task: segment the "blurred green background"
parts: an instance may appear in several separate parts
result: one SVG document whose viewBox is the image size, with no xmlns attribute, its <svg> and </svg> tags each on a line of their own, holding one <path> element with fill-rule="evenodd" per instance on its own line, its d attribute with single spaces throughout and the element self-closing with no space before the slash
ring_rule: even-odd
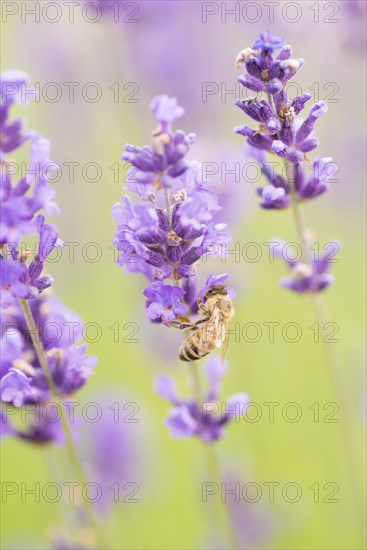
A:
<svg viewBox="0 0 367 550">
<path fill-rule="evenodd" d="M 87 322 L 97 322 L 101 327 L 101 339 L 88 345 L 89 352 L 100 357 L 95 374 L 76 400 L 84 403 L 96 396 L 100 390 L 110 387 L 139 406 L 136 440 L 143 469 L 139 483 L 139 503 L 118 505 L 105 529 L 110 549 L 227 548 L 225 538 L 217 531 L 211 503 L 201 503 L 201 482 L 208 478 L 204 447 L 196 440 L 172 440 L 163 421 L 169 406 L 153 392 L 154 375 L 164 372 L 174 375 L 183 393 L 189 394 L 188 369 L 175 358 L 179 335 L 151 324 L 144 318 L 143 276 L 125 275 L 115 264 L 111 246 L 116 228 L 110 214 L 112 205 L 120 199 L 126 168 L 119 160 L 125 143 L 148 144 L 154 123 L 147 104 L 156 93 L 174 95 L 187 111 L 179 126 L 198 135 L 189 157 L 204 162 L 244 163 L 242 138 L 233 134 L 233 127 L 246 122 L 241 112 L 233 106 L 235 82 L 234 59 L 240 50 L 252 44 L 261 30 L 269 28 L 293 46 L 294 57 L 305 57 L 306 63 L 295 79 L 303 92 L 317 93 L 316 100 L 331 97 L 328 114 L 318 123 L 317 134 L 321 143 L 317 153 L 333 157 L 339 167 L 338 180 L 323 197 L 304 206 L 306 224 L 316 232 L 320 246 L 337 237 L 343 244 L 333 271 L 338 281 L 325 294 L 331 320 L 339 326 L 338 344 L 331 344 L 341 359 L 345 391 L 353 403 L 350 413 L 354 425 L 345 427 L 358 442 L 354 452 L 359 472 L 348 465 L 341 423 L 325 423 L 326 404 L 336 400 L 328 374 L 322 344 L 315 344 L 310 326 L 315 323 L 311 300 L 288 293 L 277 285 L 286 268 L 279 262 L 269 263 L 265 243 L 275 237 L 295 241 L 291 212 L 268 212 L 259 210 L 253 184 L 242 180 L 229 187 L 242 201 L 228 221 L 236 243 L 259 242 L 263 253 L 259 262 L 214 261 L 204 267 L 217 273 L 229 272 L 237 292 L 235 321 L 242 325 L 254 321 L 263 328 L 259 342 L 231 341 L 228 354 L 230 368 L 223 385 L 223 397 L 244 390 L 261 407 L 262 415 L 258 422 L 242 421 L 232 424 L 218 447 L 222 470 L 241 483 L 258 482 L 264 490 L 259 503 L 241 503 L 244 518 L 252 525 L 254 533 L 241 541 L 241 548 L 308 549 L 336 549 L 365 548 L 365 541 L 359 531 L 356 507 L 362 508 L 350 479 L 355 475 L 363 492 L 365 405 L 365 236 L 364 213 L 365 183 L 365 65 L 362 2 L 297 2 L 302 14 L 297 22 L 292 8 L 284 12 L 285 1 L 275 8 L 273 23 L 269 19 L 269 8 L 259 1 L 259 21 L 251 7 L 237 20 L 223 9 L 233 7 L 233 2 L 208 3 L 219 9 L 204 22 L 202 2 L 138 2 L 137 23 L 116 22 L 107 14 L 96 24 L 84 20 L 81 4 L 75 8 L 75 20 L 70 24 L 65 6 L 59 22 L 35 21 L 31 15 L 21 20 L 21 4 L 30 9 L 34 2 L 16 2 L 20 11 L 3 23 L 1 66 L 26 70 L 34 83 L 40 83 L 41 99 L 19 110 L 31 127 L 52 141 L 52 159 L 62 167 L 62 176 L 55 185 L 62 214 L 53 220 L 65 242 L 77 242 L 74 263 L 66 256 L 47 267 L 55 279 L 55 292 Z M 19 493 L 2 505 L 1 536 L 2 548 L 47 548 L 50 534 L 65 523 L 60 505 L 21 499 Z M 60 451 L 34 447 L 7 438 L 1 448 L 2 481 L 45 483 L 51 478 L 44 461 L 55 461 Z M 277 491 L 274 503 L 270 503 L 264 482 L 298 483 L 303 495 L 297 503 L 287 502 Z M 286 342 L 277 329 L 274 343 L 269 342 L 266 322 L 299 323 L 303 335 L 297 343 Z M 138 343 L 115 342 L 111 326 L 119 322 L 121 327 L 130 322 L 138 323 Z M 288 402 L 298 402 L 303 414 L 298 423 L 287 422 L 280 412 Z M 93 81 L 102 89 L 102 98 L 93 104 L 82 98 L 81 88 Z M 103 251 L 99 261 L 90 263 L 82 256 L 83 245 L 95 241 Z M 61 100 L 52 103 L 41 95 L 49 82 L 57 82 L 62 90 Z M 93 183 L 83 173 L 83 167 L 91 162 L 101 165 L 101 179 Z M 323 503 L 325 483 L 338 484 L 337 503 Z M 79 82 L 73 104 L 68 97 L 66 82 Z M 213 83 L 218 92 L 203 100 L 203 83 Z M 269 421 L 266 402 L 279 402 L 273 423 Z M 66 165 L 69 161 L 79 163 L 71 183 Z M 321 421 L 316 423 L 310 406 L 319 402 Z M 321 502 L 315 503 L 311 486 L 319 482 Z M 115 103 L 112 89 L 117 90 L 117 82 L 121 95 Z M 346 4 L 355 4 L 358 10 L 346 9 Z M 335 16 L 326 3 L 337 8 Z"/>
</svg>

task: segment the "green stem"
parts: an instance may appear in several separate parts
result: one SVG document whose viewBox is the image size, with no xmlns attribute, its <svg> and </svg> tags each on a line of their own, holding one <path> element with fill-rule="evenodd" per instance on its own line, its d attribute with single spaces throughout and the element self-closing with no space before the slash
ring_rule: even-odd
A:
<svg viewBox="0 0 367 550">
<path fill-rule="evenodd" d="M 208 470 L 213 480 L 217 485 L 221 495 L 222 481 L 222 476 L 221 472 L 218 458 L 216 450 L 215 443 L 210 444 L 206 444 L 205 447 L 207 456 Z M 230 548 L 234 549 L 234 550 L 238 549 L 238 545 L 237 538 L 235 532 L 232 518 L 231 514 L 230 509 L 226 501 L 224 503 L 221 498 L 220 507 L 225 519 L 226 524 L 226 528 L 230 544 Z"/>
<path fill-rule="evenodd" d="M 213 482 L 216 483 L 220 492 L 222 485 L 222 477 L 214 442 L 211 444 L 204 444 L 204 447 L 206 454 L 208 468 L 208 472 Z M 203 401 L 200 377 L 198 366 L 195 362 L 190 362 L 189 364 L 190 380 L 195 401 L 196 401 L 198 410 L 200 414 L 203 408 Z M 236 550 L 238 547 L 237 541 L 229 508 L 226 502 L 222 502 L 222 499 L 220 502 L 220 515 L 224 515 L 228 535 L 228 539 L 230 543 L 230 548 Z"/>
<path fill-rule="evenodd" d="M 55 385 L 44 348 L 33 316 L 27 300 L 20 299 L 20 303 L 26 320 L 27 325 L 32 341 L 35 350 L 42 369 L 45 375 L 52 395 L 56 402 L 60 405 L 62 426 L 66 437 L 66 443 L 65 447 L 69 457 L 74 474 L 81 488 L 85 487 L 88 482 L 81 465 L 75 444 L 73 438 L 71 429 L 68 418 L 67 411 L 59 393 Z M 89 522 L 95 533 L 96 541 L 101 549 L 105 548 L 99 533 L 99 525 L 94 515 L 93 504 L 85 499 L 84 503 L 85 511 L 88 518 Z"/>
<path fill-rule="evenodd" d="M 193 392 L 194 397 L 199 409 L 200 410 L 201 410 L 203 401 L 201 387 L 200 375 L 197 366 L 194 362 L 190 362 L 189 364 L 190 374 L 190 380 Z"/>
<path fill-rule="evenodd" d="M 294 184 L 295 172 L 292 176 L 293 182 L 290 183 L 291 205 L 294 223 L 299 240 L 302 248 L 302 252 L 303 260 L 310 266 L 312 265 L 312 261 L 310 249 L 309 244 L 307 237 L 307 232 L 302 213 L 297 197 L 296 190 Z M 286 168 L 293 165 L 290 163 L 285 163 Z"/>
<path fill-rule="evenodd" d="M 273 109 L 274 111 L 275 109 L 273 98 L 271 94 L 269 93 L 267 93 L 267 96 L 268 102 Z"/>
<path fill-rule="evenodd" d="M 346 448 L 346 458 L 353 490 L 357 519 L 360 529 L 364 529 L 364 515 L 362 507 L 362 502 L 363 496 L 361 490 L 362 484 L 360 484 L 358 475 L 359 467 L 357 459 L 360 454 L 359 450 L 355 437 L 355 430 L 352 413 L 353 407 L 349 396 L 345 389 L 345 384 L 339 357 L 332 343 L 326 343 L 329 335 L 326 329 L 330 320 L 326 304 L 323 296 L 318 293 L 312 293 L 311 298 L 315 313 L 321 332 L 330 382 L 333 388 L 334 395 L 339 402 L 342 415 L 340 425 Z"/>
<path fill-rule="evenodd" d="M 350 473 L 350 478 L 355 498 L 353 501 L 355 505 L 357 518 L 360 528 L 363 524 L 363 511 L 360 505 L 361 500 L 360 496 L 360 484 L 358 480 L 358 466 L 355 461 L 359 455 L 354 436 L 353 419 L 350 413 L 352 407 L 346 391 L 341 371 L 340 358 L 333 345 L 327 342 L 328 334 L 326 328 L 329 321 L 329 316 L 326 304 L 321 294 L 312 292 L 310 295 L 315 314 L 316 320 L 321 330 L 324 352 L 330 380 L 336 400 L 340 404 L 340 408 L 345 421 L 340 422 L 342 434 L 344 441 L 346 459 Z M 298 199 L 294 183 L 294 173 L 290 183 L 291 201 L 294 223 L 299 241 L 302 247 L 303 260 L 311 267 L 313 262 L 311 254 L 310 245 L 307 238 L 307 230 Z"/>
</svg>

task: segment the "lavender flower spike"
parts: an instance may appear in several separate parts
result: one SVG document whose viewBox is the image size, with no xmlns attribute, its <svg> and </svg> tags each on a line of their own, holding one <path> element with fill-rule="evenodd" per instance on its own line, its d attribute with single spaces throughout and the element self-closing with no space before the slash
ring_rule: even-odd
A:
<svg viewBox="0 0 367 550">
<path fill-rule="evenodd" d="M 236 59 L 236 69 L 243 63 L 248 73 L 238 78 L 238 80 L 244 87 L 256 92 L 265 91 L 271 94 L 281 91 L 284 86 L 296 73 L 303 64 L 304 59 L 291 59 L 292 51 L 289 45 L 285 47 L 283 39 L 272 35 L 269 30 L 260 34 L 260 38 L 253 44 L 252 48 L 246 48 L 239 53 Z M 280 50 L 276 58 L 274 55 L 275 50 Z"/>
<path fill-rule="evenodd" d="M 0 367 L 0 391 L 1 401 L 9 406 L 20 407 L 33 404 L 40 413 L 52 398 L 61 401 L 83 387 L 96 364 L 96 358 L 86 355 L 86 345 L 77 343 L 81 340 L 83 327 L 80 319 L 49 294 L 44 292 L 53 284 L 53 278 L 44 272 L 45 263 L 54 249 L 65 245 L 58 235 L 57 227 L 47 222 L 41 210 L 49 214 L 57 212 L 58 208 L 54 201 L 55 191 L 46 179 L 45 168 L 49 161 L 50 141 L 33 132 L 24 135 L 22 122 L 10 119 L 12 107 L 17 103 L 25 103 L 23 91 L 29 79 L 23 72 L 12 69 L 1 74 L 1 117 L 3 137 L 1 144 L 1 169 L 0 194 L 1 198 L 0 251 L 0 306 L 5 310 L 1 329 L 2 351 Z M 40 417 L 39 421 L 27 424 L 23 431 L 11 426 L 6 417 L 7 433 L 34 443 L 61 443 L 66 438 L 60 423 L 50 422 Z M 31 138 L 29 172 L 17 182 L 13 183 L 7 153 L 16 151 L 27 138 Z M 38 246 L 35 254 L 24 247 L 23 236 L 38 235 Z M 50 324 L 57 328 L 50 341 L 49 331 L 44 329 Z M 71 320 L 73 324 L 72 333 L 65 334 Z"/>
<path fill-rule="evenodd" d="M 324 192 L 327 188 L 323 183 L 328 179 L 326 175 L 320 178 L 321 185 L 309 182 L 305 182 L 303 164 L 306 159 L 306 154 L 318 146 L 318 142 L 313 135 L 314 126 L 317 120 L 327 112 L 327 104 L 322 100 L 313 105 L 306 120 L 302 122 L 297 116 L 311 96 L 307 94 L 303 94 L 289 101 L 285 88 L 288 80 L 283 74 L 279 80 L 282 88 L 276 89 L 267 87 L 268 101 L 255 99 L 236 100 L 236 104 L 246 114 L 259 123 L 258 129 L 254 130 L 246 126 L 238 126 L 235 131 L 245 136 L 250 146 L 276 155 L 294 165 L 295 178 L 302 181 L 297 181 L 295 188 L 297 201 L 307 198 L 314 198 Z M 282 50 L 276 59 L 273 59 L 273 51 L 279 47 L 284 41 L 273 36 L 269 33 L 262 33 L 260 39 L 255 42 L 256 47 L 252 53 L 245 56 L 244 63 L 247 71 L 253 77 L 255 73 L 260 77 L 264 79 L 268 72 L 274 71 L 278 73 L 285 64 L 291 62 L 284 59 L 286 52 Z M 260 203 L 261 207 L 267 209 L 285 209 L 290 203 L 290 188 L 281 176 L 270 173 L 265 158 L 261 164 L 262 170 L 268 180 L 271 187 L 259 189 L 258 193 L 263 199 Z M 271 66 L 270 70 L 263 68 L 265 62 Z M 245 85 L 244 77 L 239 77 L 239 81 Z M 324 163 L 331 163 L 333 159 L 327 158 Z M 257 155 L 251 155 L 257 160 Z M 278 59 L 281 53 L 282 60 Z M 317 165 L 321 163 L 319 159 Z"/>
<path fill-rule="evenodd" d="M 158 129 L 153 132 L 152 145 L 140 148 L 128 145 L 122 157 L 133 165 L 127 183 L 127 190 L 139 196 L 134 202 L 127 194 L 112 208 L 112 214 L 117 224 L 115 246 L 119 253 L 117 263 L 131 273 L 143 273 L 149 282 L 143 293 L 146 299 L 146 316 L 153 323 L 162 324 L 166 327 L 192 330 L 195 338 L 201 338 L 195 333 L 203 328 L 204 324 L 213 326 L 211 308 L 218 312 L 220 302 L 222 309 L 218 315 L 218 327 L 213 332 L 212 345 L 200 348 L 185 334 L 185 341 L 178 350 L 179 359 L 186 362 L 197 361 L 224 343 L 226 335 L 227 323 L 233 314 L 232 299 L 236 293 L 227 284 L 228 274 L 209 275 L 204 282 L 200 276 L 200 263 L 203 258 L 219 256 L 231 238 L 225 230 L 227 225 L 215 219 L 221 208 L 218 198 L 209 183 L 203 181 L 202 165 L 197 161 L 188 162 L 185 157 L 193 140 L 193 134 L 186 135 L 182 132 L 171 130 L 171 123 L 184 114 L 176 99 L 161 94 L 152 100 L 150 107 L 158 123 Z M 166 376 L 157 377 L 156 392 L 173 404 L 166 421 L 174 438 L 196 436 L 206 443 L 215 441 L 223 436 L 224 428 L 233 418 L 233 409 L 246 406 L 249 397 L 245 394 L 237 394 L 228 399 L 225 411 L 218 405 L 220 380 L 228 366 L 221 364 L 218 358 L 213 357 L 207 364 L 206 371 L 209 387 L 206 397 L 208 410 L 203 410 L 199 394 L 185 400 L 179 397 L 173 380 Z M 253 117 L 271 125 L 267 107 L 261 105 L 253 110 Z"/>
<path fill-rule="evenodd" d="M 184 112 L 175 99 L 164 95 L 153 98 L 150 107 L 158 123 L 158 129 L 154 132 L 152 145 L 141 148 L 127 146 L 123 158 L 129 160 L 134 166 L 128 179 L 127 189 L 140 196 L 136 202 L 124 194 L 121 202 L 114 205 L 112 213 L 117 225 L 115 244 L 119 254 L 117 263 L 129 272 L 141 272 L 148 278 L 149 284 L 144 292 L 146 299 L 146 315 L 150 321 L 167 325 L 179 317 L 185 317 L 197 311 L 197 282 L 197 266 L 203 257 L 220 255 L 224 245 L 230 241 L 230 236 L 225 232 L 226 225 L 215 221 L 216 216 L 221 209 L 216 195 L 209 185 L 203 182 L 201 163 L 185 161 L 185 155 L 194 139 L 180 131 L 172 132 L 171 122 L 182 116 Z"/>
<path fill-rule="evenodd" d="M 170 122 L 174 122 L 184 114 L 184 109 L 178 105 L 176 98 L 170 98 L 165 95 L 154 97 L 150 105 L 150 108 L 158 123 L 158 126 L 152 135 L 152 146 L 136 147 L 132 145 L 126 145 L 122 158 L 132 164 L 138 171 L 136 177 L 139 182 L 147 185 L 151 184 L 158 189 L 162 187 L 171 187 L 177 178 L 187 170 L 188 165 L 184 158 L 193 142 L 197 139 L 194 134 L 186 134 L 181 130 L 172 131 Z"/>
<path fill-rule="evenodd" d="M 319 143 L 314 134 L 315 123 L 329 110 L 327 104 L 321 100 L 312 106 L 305 120 L 298 116 L 311 98 L 310 94 L 303 94 L 289 100 L 286 90 L 287 83 L 303 64 L 303 59 L 291 59 L 292 51 L 281 38 L 275 37 L 268 31 L 260 35 L 251 48 L 247 48 L 238 55 L 236 62 L 237 67 L 244 63 L 247 74 L 238 78 L 239 82 L 255 92 L 266 91 L 267 100 L 256 97 L 236 101 L 236 105 L 249 117 L 258 123 L 258 127 L 254 129 L 245 125 L 236 127 L 235 132 L 246 137 L 247 151 L 259 164 L 267 183 L 256 190 L 260 198 L 260 207 L 266 210 L 284 210 L 291 206 L 296 213 L 300 202 L 315 199 L 328 191 L 332 176 L 337 172 L 336 166 L 331 157 L 317 156 L 313 162 L 311 175 L 307 175 L 309 159 L 308 155 L 318 147 Z M 309 260 L 307 250 L 309 246 L 302 233 L 301 238 L 304 256 L 294 272 L 295 278 L 282 280 L 282 285 L 297 292 L 318 292 L 333 282 L 333 278 L 319 269 L 316 263 Z M 277 171 L 273 169 L 274 163 L 269 162 L 266 155 L 276 156 L 283 160 L 285 166 Z M 275 58 L 274 51 L 281 49 Z"/>
</svg>

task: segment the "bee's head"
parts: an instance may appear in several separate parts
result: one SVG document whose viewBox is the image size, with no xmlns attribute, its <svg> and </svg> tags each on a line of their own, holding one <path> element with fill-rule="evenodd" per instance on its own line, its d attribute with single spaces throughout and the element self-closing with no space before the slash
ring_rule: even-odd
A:
<svg viewBox="0 0 367 550">
<path fill-rule="evenodd" d="M 226 286 L 222 285 L 217 285 L 210 287 L 210 289 L 206 292 L 205 297 L 205 301 L 209 298 L 215 296 L 221 295 L 222 296 L 227 296 L 228 294 L 228 292 Z"/>
</svg>

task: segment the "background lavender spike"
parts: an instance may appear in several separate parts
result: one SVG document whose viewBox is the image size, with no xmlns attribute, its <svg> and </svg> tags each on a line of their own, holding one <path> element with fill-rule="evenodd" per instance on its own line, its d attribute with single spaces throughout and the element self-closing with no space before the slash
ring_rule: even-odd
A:
<svg viewBox="0 0 367 550">
<path fill-rule="evenodd" d="M 334 282 L 334 277 L 328 272 L 340 245 L 334 242 L 333 253 L 328 252 L 315 257 L 315 250 L 311 232 L 306 226 L 302 214 L 301 205 L 304 201 L 317 198 L 328 190 L 328 181 L 335 172 L 335 168 L 330 157 L 318 156 L 313 163 L 312 176 L 306 177 L 306 167 L 309 160 L 306 154 L 319 146 L 313 132 L 316 121 L 327 112 L 328 107 L 324 100 L 318 101 L 311 107 L 305 120 L 296 117 L 310 98 L 307 94 L 303 94 L 290 101 L 286 93 L 287 77 L 291 77 L 303 64 L 303 60 L 279 60 L 279 55 L 274 59 L 274 52 L 283 46 L 283 42 L 268 31 L 261 34 L 252 49 L 243 50 L 236 59 L 236 65 L 243 63 L 248 72 L 253 72 L 253 65 L 257 67 L 267 93 L 268 101 L 260 105 L 257 98 L 235 103 L 246 113 L 260 122 L 258 129 L 252 133 L 250 127 L 235 128 L 236 132 L 246 136 L 250 153 L 254 146 L 264 152 L 275 154 L 283 159 L 284 167 L 281 175 L 272 173 L 262 164 L 262 171 L 272 185 L 257 190 L 262 199 L 260 206 L 266 209 L 284 209 L 290 205 L 292 209 L 295 231 L 301 247 L 301 258 L 294 261 L 284 256 L 284 242 L 271 242 L 273 254 L 286 260 L 291 273 L 291 278 L 281 278 L 280 285 L 298 294 L 308 294 L 311 298 L 315 314 L 316 323 L 321 327 L 330 377 L 336 399 L 340 404 L 343 416 L 342 429 L 348 473 L 355 496 L 354 508 L 361 529 L 363 524 L 363 497 L 360 490 L 360 481 L 361 471 L 358 467 L 358 440 L 353 429 L 354 422 L 352 397 L 346 389 L 344 374 L 339 355 L 328 346 L 327 328 L 330 324 L 329 315 L 324 301 L 320 293 Z M 269 132 L 265 122 L 277 116 L 280 129 L 275 133 Z M 280 77 L 281 86 L 270 86 L 272 73 Z M 265 157 L 257 152 L 254 156 L 263 163 Z M 258 112 L 266 113 L 265 117 L 259 117 Z"/>
<path fill-rule="evenodd" d="M 236 132 L 247 137 L 248 151 L 260 164 L 262 172 L 269 182 L 267 186 L 257 188 L 257 193 L 261 198 L 260 207 L 267 210 L 283 210 L 308 200 L 317 198 L 328 190 L 329 186 L 328 182 L 338 169 L 331 157 L 318 156 L 313 163 L 311 176 L 306 176 L 309 159 L 306 154 L 318 147 L 318 142 L 313 133 L 315 122 L 328 111 L 325 101 L 317 101 L 311 108 L 305 121 L 297 116 L 311 97 L 310 94 L 302 94 L 289 100 L 286 90 L 287 83 L 303 64 L 303 60 L 290 59 L 291 51 L 290 46 L 285 47 L 275 56 L 275 52 L 284 46 L 285 41 L 267 32 L 262 33 L 252 48 L 245 49 L 237 56 L 236 67 L 244 65 L 249 75 L 256 74 L 263 84 L 261 89 L 267 91 L 267 101 L 254 98 L 236 101 L 236 105 L 247 115 L 259 123 L 258 129 L 254 130 L 246 126 L 235 128 Z M 311 262 L 309 249 L 313 243 L 307 241 L 306 231 L 302 229 L 301 242 L 303 249 L 303 260 L 308 266 L 302 271 L 299 264 L 292 269 L 293 279 L 281 279 L 282 286 L 299 293 L 320 292 L 333 283 L 334 279 L 331 275 L 322 275 L 314 265 L 319 260 Z M 284 160 L 284 165 L 280 172 L 267 162 L 265 154 L 259 156 L 254 147 L 265 153 L 274 154 Z M 278 88 L 270 85 L 272 75 L 276 75 L 281 84 Z M 248 81 L 240 76 L 237 80 L 246 87 Z"/>
<path fill-rule="evenodd" d="M 46 179 L 43 169 L 49 158 L 50 143 L 33 131 L 31 135 L 30 168 L 36 169 L 26 175 L 13 187 L 6 157 L 1 160 L 1 236 L 0 273 L 1 289 L 0 306 L 5 309 L 1 331 L 3 350 L 1 365 L 0 394 L 2 402 L 19 407 L 30 403 L 41 407 L 54 396 L 34 347 L 19 300 L 30 300 L 30 311 L 41 334 L 41 343 L 47 354 L 50 369 L 58 396 L 62 397 L 69 396 L 83 386 L 97 361 L 95 357 L 85 357 L 86 345 L 76 345 L 82 336 L 83 325 L 80 319 L 57 299 L 43 292 L 53 284 L 53 277 L 43 274 L 45 261 L 55 248 L 64 246 L 55 226 L 46 223 L 43 215 L 35 215 L 43 209 L 49 212 L 51 201 L 55 211 L 59 208 L 53 201 L 55 192 Z M 26 73 L 12 69 L 1 74 L 1 107 L 6 108 L 9 117 L 11 108 L 22 99 L 22 90 L 29 82 Z M 57 426 L 50 424 L 42 418 L 38 426 L 32 425 L 22 431 L 12 429 L 9 433 L 34 442 L 64 441 Z M 37 253 L 27 266 L 30 254 L 26 251 L 19 252 L 22 237 L 31 234 L 38 234 Z M 47 333 L 43 328 L 56 319 L 56 326 L 63 326 L 61 333 L 50 343 L 47 338 Z M 65 332 L 65 322 L 71 318 L 79 326 L 67 338 Z M 23 143 L 28 136 L 14 141 L 13 154 Z M 5 122 L 5 130 L 14 124 Z M 3 153 L 10 152 L 4 148 Z"/>
<path fill-rule="evenodd" d="M 6 428 L 1 435 L 12 436 L 36 445 L 50 443 L 65 445 L 74 477 L 82 486 L 87 482 L 80 462 L 68 413 L 64 400 L 83 387 L 97 362 L 97 357 L 85 356 L 86 344 L 78 345 L 83 327 L 66 338 L 63 329 L 50 344 L 43 328 L 47 327 L 50 317 L 56 319 L 56 328 L 60 328 L 59 323 L 75 316 L 56 300 L 51 299 L 43 292 L 53 284 L 53 277 L 43 274 L 45 262 L 55 248 L 64 246 L 54 225 L 45 223 L 45 217 L 38 212 L 43 209 L 48 214 L 59 210 L 54 200 L 55 192 L 48 180 L 44 169 L 49 160 L 49 142 L 32 131 L 31 138 L 29 171 L 13 186 L 9 162 L 6 154 L 18 150 L 30 135 L 23 134 L 21 121 L 9 122 L 10 109 L 17 101 L 23 102 L 24 89 L 28 83 L 27 74 L 16 70 L 9 70 L 1 74 L 1 121 L 5 139 L 1 141 L 1 225 L 0 274 L 1 290 L 0 305 L 5 311 L 1 327 L 1 343 L 5 353 L 1 357 L 0 382 L 0 393 L 2 408 L 1 419 Z M 92 533 L 94 545 L 104 545 L 99 539 L 99 529 L 91 502 L 82 498 L 81 505 Z M 12 411 L 10 406 L 22 409 L 32 404 L 34 417 L 20 428 L 13 426 L 8 417 Z M 27 267 L 26 262 L 32 253 L 26 248 L 21 252 L 21 239 L 26 235 L 38 234 L 37 252 Z M 49 408 L 57 415 L 49 417 Z"/>
</svg>

